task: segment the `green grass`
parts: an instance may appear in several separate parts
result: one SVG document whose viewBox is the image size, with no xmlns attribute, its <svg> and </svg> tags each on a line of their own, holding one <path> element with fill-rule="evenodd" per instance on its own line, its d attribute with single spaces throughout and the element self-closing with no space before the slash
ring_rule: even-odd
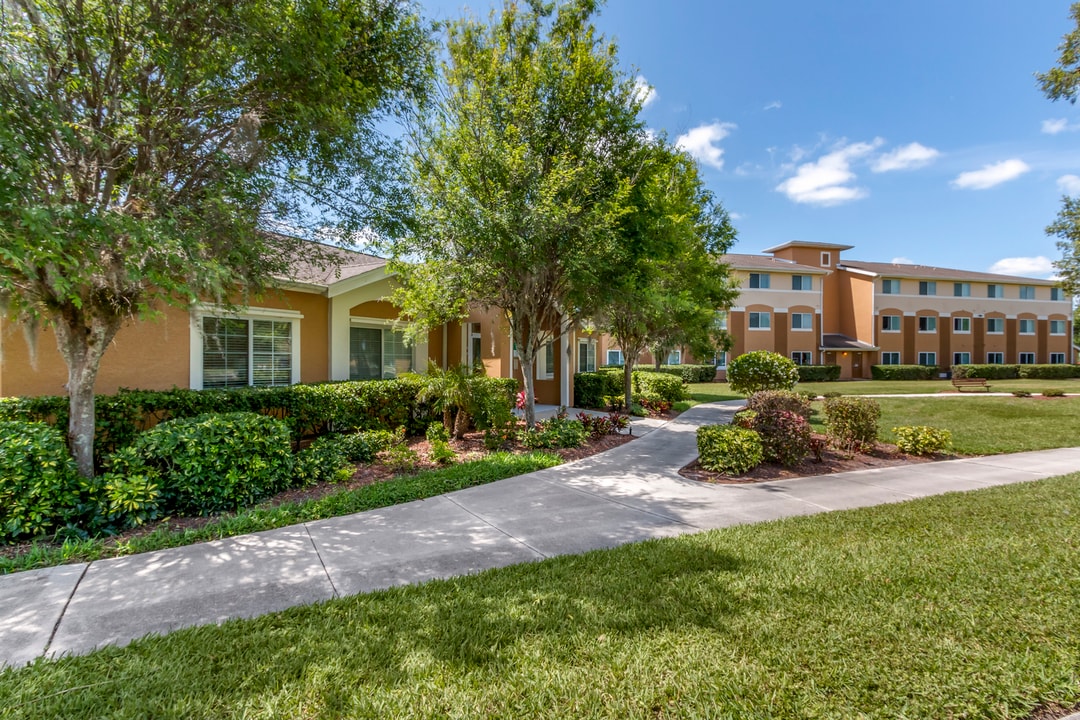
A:
<svg viewBox="0 0 1080 720">
<path fill-rule="evenodd" d="M 839 392 L 846 395 L 863 395 L 929 393 L 956 393 L 949 380 L 907 381 L 882 381 L 869 380 L 808 383 L 798 383 L 796 391 L 812 391 L 820 395 L 829 392 Z M 1011 392 L 1015 390 L 1024 390 L 1039 394 L 1045 389 L 1055 388 L 1064 390 L 1068 393 L 1080 393 L 1080 378 L 1057 380 L 1042 380 L 1024 379 L 988 381 L 992 392 Z M 708 402 L 716 400 L 741 399 L 746 396 L 731 392 L 727 383 L 696 383 L 689 386 L 692 397 L 700 402 Z M 964 394 L 980 394 L 982 391 L 965 391 Z"/>
<path fill-rule="evenodd" d="M 253 619 L 173 633 L 94 653 L 0 673 L 0 713 L 12 718 L 272 718 L 276 717 L 513 718 L 1023 718 L 1039 703 L 1077 704 L 1080 690 L 1080 473 L 1063 478 L 661 540 L 339 600 Z"/>
<path fill-rule="evenodd" d="M 493 453 L 481 459 L 441 469 L 428 471 L 339 492 L 317 499 L 287 503 L 271 507 L 256 507 L 214 521 L 200 528 L 181 530 L 163 526 L 146 535 L 119 542 L 100 539 L 67 542 L 63 544 L 35 544 L 26 552 L 10 558 L 0 558 L 0 574 L 30 569 L 139 553 L 186 545 L 359 512 L 422 499 L 558 465 L 563 461 L 557 454 L 537 451 L 519 455 L 503 452 Z"/>
</svg>

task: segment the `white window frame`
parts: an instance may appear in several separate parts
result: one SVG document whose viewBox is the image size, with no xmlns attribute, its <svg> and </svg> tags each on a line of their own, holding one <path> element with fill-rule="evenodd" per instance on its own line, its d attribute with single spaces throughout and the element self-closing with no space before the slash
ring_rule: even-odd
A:
<svg viewBox="0 0 1080 720">
<path fill-rule="evenodd" d="M 1035 300 L 1036 298 L 1035 286 L 1028 286 L 1024 285 L 1019 287 L 1019 299 L 1024 300 Z"/>
<path fill-rule="evenodd" d="M 749 274 L 748 284 L 748 288 L 753 289 L 770 289 L 771 285 L 771 281 L 770 274 L 766 272 L 754 272 Z M 755 286 L 755 278 L 757 282 Z"/>
<path fill-rule="evenodd" d="M 482 362 L 483 351 L 482 324 L 478 322 L 469 322 L 466 326 L 466 363 L 467 371 L 470 373 L 477 362 Z M 475 358 L 473 351 L 474 340 L 479 340 L 480 356 Z M 416 364 L 414 356 L 414 370 Z"/>
<path fill-rule="evenodd" d="M 971 318 L 964 316 L 953 317 L 953 330 L 954 334 L 970 334 L 971 330 Z"/>
<path fill-rule="evenodd" d="M 1003 318 L 987 318 L 987 327 L 986 334 L 993 334 L 998 335 L 1004 333 L 1005 319 Z M 998 323 L 1000 324 L 1000 329 L 996 330 L 991 329 L 991 322 Z"/>
<path fill-rule="evenodd" d="M 1035 364 L 1036 357 L 1036 353 L 1032 352 L 1019 352 L 1018 355 L 1018 364 Z"/>
<path fill-rule="evenodd" d="M 798 312 L 800 313 L 790 313 L 791 323 L 791 330 L 795 332 L 813 332 L 813 313 Z M 800 327 L 796 327 L 796 318 L 799 318 Z"/>
<path fill-rule="evenodd" d="M 937 316 L 931 316 L 924 315 L 918 316 L 916 321 L 919 333 L 928 334 L 932 334 L 937 333 Z M 924 324 L 926 325 L 926 329 L 922 329 Z"/>
<path fill-rule="evenodd" d="M 351 328 L 379 329 L 382 333 L 388 332 L 402 332 L 400 326 L 393 320 L 363 317 L 359 316 L 350 316 L 349 337 L 348 367 L 351 367 L 352 358 L 351 351 Z M 417 372 L 420 368 L 417 355 L 417 344 L 413 342 L 411 346 L 412 360 L 412 372 Z M 380 362 L 382 367 L 385 368 L 385 336 L 381 335 L 380 339 L 382 344 Z M 383 374 L 380 370 L 380 379 Z M 464 329 L 468 330 L 467 324 Z"/>
<path fill-rule="evenodd" d="M 1058 336 L 1066 334 L 1067 320 L 1055 320 L 1053 319 L 1048 321 L 1049 323 L 1049 334 Z M 1055 331 L 1055 324 L 1057 324 L 1060 329 L 1059 331 Z"/>
<path fill-rule="evenodd" d="M 921 366 L 937 366 L 936 352 L 918 352 L 918 364 Z M 930 359 L 930 362 L 926 362 L 925 359 Z"/>
<path fill-rule="evenodd" d="M 970 297 L 971 293 L 971 287 L 970 283 L 962 282 L 954 282 L 954 286 L 953 293 L 954 297 Z"/>
<path fill-rule="evenodd" d="M 953 352 L 953 365 L 962 365 L 971 364 L 970 356 L 970 352 Z"/>
<path fill-rule="evenodd" d="M 555 376 L 555 370 L 554 366 L 557 362 L 557 354 L 554 349 L 554 340 L 542 344 L 537 355 L 535 366 L 535 375 L 537 380 L 552 380 Z M 547 348 L 551 346 L 552 358 L 552 367 L 548 367 L 547 356 Z"/>
<path fill-rule="evenodd" d="M 901 353 L 897 351 L 883 351 L 881 354 L 881 365 L 900 365 Z M 897 362 L 889 362 L 894 356 L 896 361 Z"/>
<path fill-rule="evenodd" d="M 748 312 L 747 316 L 748 328 L 752 331 L 767 331 L 771 330 L 771 314 L 768 312 L 763 312 L 756 311 L 752 312 Z M 754 327 L 752 323 L 754 316 L 758 316 L 758 326 Z M 761 321 L 762 315 L 766 321 L 763 327 Z"/>
<path fill-rule="evenodd" d="M 821 261 L 820 263 L 822 267 L 831 267 L 831 252 L 825 251 L 821 251 Z"/>
<path fill-rule="evenodd" d="M 804 366 L 813 365 L 813 351 L 794 351 L 790 353 L 791 360 L 797 365 Z M 802 362 L 805 358 L 806 362 Z"/>
<path fill-rule="evenodd" d="M 919 281 L 919 296 L 937 296 L 936 287 L 936 281 Z"/>
<path fill-rule="evenodd" d="M 610 366 L 615 365 L 621 366 L 625 364 L 625 358 L 621 349 L 613 349 L 609 348 L 606 352 L 606 358 L 607 362 L 605 364 Z M 611 362 L 613 353 L 617 354 L 618 362 Z"/>
<path fill-rule="evenodd" d="M 203 318 L 210 317 L 250 320 L 267 320 L 291 323 L 291 333 L 290 384 L 301 383 L 300 363 L 301 355 L 300 348 L 301 344 L 300 329 L 303 314 L 298 311 L 270 308 L 248 307 L 231 311 L 216 305 L 199 303 L 193 306 L 189 314 L 190 322 L 189 363 L 189 388 L 202 391 L 204 379 L 203 356 L 204 351 Z M 249 325 L 249 348 L 248 352 L 249 370 L 249 388 L 253 377 L 251 370 L 250 323 Z"/>
<path fill-rule="evenodd" d="M 597 368 L 597 342 L 595 338 L 579 338 L 577 345 L 578 352 L 577 367 L 577 372 L 595 372 Z M 583 348 L 585 349 L 586 365 L 586 370 L 581 371 L 581 357 Z M 591 368 L 589 367 L 588 360 L 590 354 L 592 358 Z"/>
<path fill-rule="evenodd" d="M 1036 320 L 1028 318 L 1018 319 L 1017 326 L 1019 335 L 1035 335 L 1037 325 Z M 1029 324 L 1031 329 L 1026 331 L 1024 330 L 1025 324 Z"/>
<path fill-rule="evenodd" d="M 665 359 L 665 365 L 682 365 L 681 354 L 681 349 L 677 349 L 670 352 Z M 674 358 L 674 362 L 671 360 Z"/>
<path fill-rule="evenodd" d="M 792 276 L 792 291 L 813 291 L 813 275 L 797 274 Z M 795 287 L 797 283 L 800 287 Z"/>
<path fill-rule="evenodd" d="M 882 294 L 899 295 L 901 291 L 901 281 L 897 278 L 883 278 L 882 283 Z"/>
<path fill-rule="evenodd" d="M 1004 297 L 1004 285 L 992 283 L 987 285 L 987 297 L 991 299 L 1000 299 Z"/>
<path fill-rule="evenodd" d="M 1004 364 L 1004 352 L 987 352 L 986 358 L 986 364 Z"/>
<path fill-rule="evenodd" d="M 882 332 L 889 333 L 900 333 L 902 330 L 901 316 L 897 315 L 882 315 Z M 887 325 L 895 325 L 895 328 L 891 327 L 887 327 Z"/>
<path fill-rule="evenodd" d="M 1054 353 L 1050 353 L 1049 358 L 1049 364 L 1066 364 L 1066 353 L 1056 352 Z"/>
</svg>

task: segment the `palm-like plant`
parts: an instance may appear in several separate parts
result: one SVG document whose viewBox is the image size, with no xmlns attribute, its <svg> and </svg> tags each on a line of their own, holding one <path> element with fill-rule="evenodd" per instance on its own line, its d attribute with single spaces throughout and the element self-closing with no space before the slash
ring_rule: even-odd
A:
<svg viewBox="0 0 1080 720">
<path fill-rule="evenodd" d="M 432 402 L 436 410 L 442 413 L 444 426 L 458 439 L 462 438 L 467 431 L 470 423 L 470 409 L 472 402 L 472 391 L 469 371 L 465 366 L 459 365 L 443 370 L 433 363 L 429 364 L 426 384 L 417 397 L 422 402 Z"/>
</svg>

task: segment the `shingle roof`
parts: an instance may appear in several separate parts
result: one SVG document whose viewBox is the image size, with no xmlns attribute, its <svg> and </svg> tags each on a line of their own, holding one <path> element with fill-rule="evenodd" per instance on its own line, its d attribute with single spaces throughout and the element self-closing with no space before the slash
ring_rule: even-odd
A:
<svg viewBox="0 0 1080 720">
<path fill-rule="evenodd" d="M 294 258 L 292 265 L 292 275 L 289 280 L 317 285 L 328 286 L 338 281 L 357 276 L 386 265 L 386 260 L 376 256 L 333 246 L 317 244 L 317 250 L 309 255 Z"/>
<path fill-rule="evenodd" d="M 845 335 L 839 334 L 822 334 L 822 341 L 820 349 L 825 350 L 877 350 L 878 348 L 871 344 L 856 340 Z"/>
<path fill-rule="evenodd" d="M 795 272 L 826 275 L 830 271 L 817 267 L 804 265 L 773 257 L 759 255 L 739 254 L 726 254 L 720 260 L 736 269 L 752 269 L 771 270 L 779 272 Z"/>
<path fill-rule="evenodd" d="M 853 261 L 842 261 L 838 267 L 867 271 L 879 275 L 934 280 L 975 281 L 993 283 L 1021 283 L 1031 285 L 1054 286 L 1058 283 L 1054 281 L 997 274 L 910 264 Z"/>
</svg>

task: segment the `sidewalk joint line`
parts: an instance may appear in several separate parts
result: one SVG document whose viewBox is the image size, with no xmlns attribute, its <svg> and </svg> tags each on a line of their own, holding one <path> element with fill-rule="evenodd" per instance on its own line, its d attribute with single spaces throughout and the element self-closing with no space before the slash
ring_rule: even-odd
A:
<svg viewBox="0 0 1080 720">
<path fill-rule="evenodd" d="M 687 527 L 701 530 L 701 527 L 675 517 L 665 515 L 655 511 L 643 509 L 611 497 L 580 487 L 568 484 L 564 481 L 560 481 L 545 479 L 543 481 L 551 484 L 618 505 L 627 509 L 651 516 L 683 525 Z"/>
<path fill-rule="evenodd" d="M 487 525 L 491 527 L 508 538 L 538 554 L 542 559 L 548 559 L 552 557 L 540 551 L 523 540 L 514 536 L 500 528 L 463 505 L 459 503 L 448 494 L 443 497 L 470 515 Z"/>
<path fill-rule="evenodd" d="M 58 629 L 75 594 L 86 574 L 92 562 L 86 564 L 76 583 L 68 597 L 55 623 L 41 654 L 41 657 L 47 656 L 53 642 L 58 631 Z"/>
<path fill-rule="evenodd" d="M 310 533 L 309 525 L 306 521 L 303 526 L 306 533 L 319 561 L 330 584 L 333 594 L 335 598 L 340 598 L 341 596 L 322 558 L 318 547 Z"/>
</svg>

